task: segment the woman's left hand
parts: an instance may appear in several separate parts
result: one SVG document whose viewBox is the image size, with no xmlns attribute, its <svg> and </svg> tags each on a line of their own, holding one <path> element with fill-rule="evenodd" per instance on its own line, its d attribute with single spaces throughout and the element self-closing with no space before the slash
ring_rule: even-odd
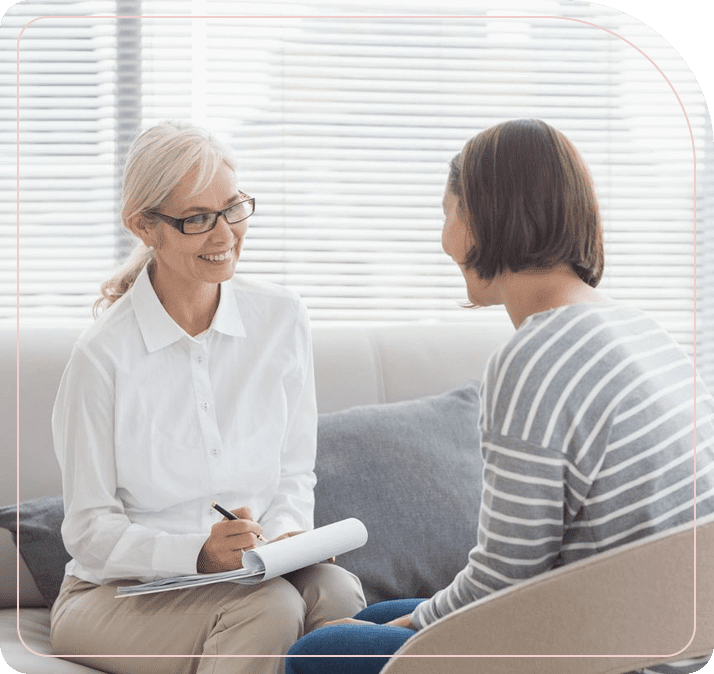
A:
<svg viewBox="0 0 714 674">
<path fill-rule="evenodd" d="M 386 626 L 391 626 L 407 628 L 416 631 L 418 630 L 411 622 L 410 615 L 406 615 L 383 624 Z M 366 625 L 377 625 L 375 623 L 368 621 L 351 618 L 344 618 L 325 623 L 325 626 L 329 626 L 349 624 Z"/>
<path fill-rule="evenodd" d="M 390 626 L 403 627 L 416 631 L 419 629 L 411 623 L 411 615 L 407 615 L 400 617 L 386 623 L 385 624 Z"/>
<path fill-rule="evenodd" d="M 334 626 L 348 624 L 373 625 L 377 624 L 369 621 L 360 620 L 352 618 L 345 618 L 326 622 L 324 626 Z"/>
</svg>

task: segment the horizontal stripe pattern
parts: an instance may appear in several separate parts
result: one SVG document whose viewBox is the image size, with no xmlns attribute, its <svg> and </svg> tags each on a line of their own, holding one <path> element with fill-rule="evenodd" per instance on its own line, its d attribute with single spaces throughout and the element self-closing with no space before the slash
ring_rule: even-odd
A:
<svg viewBox="0 0 714 674">
<path fill-rule="evenodd" d="M 468 563 L 452 584 L 418 607 L 411 620 L 421 627 L 468 603 L 543 572 L 671 528 L 693 519 L 696 487 L 696 513 L 699 518 L 714 513 L 714 403 L 683 349 L 644 312 L 619 304 L 586 304 L 563 307 L 529 317 L 500 350 L 491 356 L 482 388 L 481 430 L 484 471 L 478 542 L 469 555 Z M 691 671 L 691 663 L 673 663 L 648 670 L 660 674 Z"/>
</svg>

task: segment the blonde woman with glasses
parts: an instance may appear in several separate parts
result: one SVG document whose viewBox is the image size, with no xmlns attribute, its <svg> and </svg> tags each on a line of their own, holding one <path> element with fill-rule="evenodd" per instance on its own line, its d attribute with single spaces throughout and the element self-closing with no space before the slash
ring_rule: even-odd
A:
<svg viewBox="0 0 714 674">
<path fill-rule="evenodd" d="M 256 201 L 237 187 L 234 163 L 228 150 L 200 129 L 167 123 L 149 129 L 135 141 L 126 165 L 121 216 L 124 226 L 141 241 L 118 275 L 103 284 L 98 319 L 78 338 L 62 380 L 53 415 L 54 446 L 62 470 L 65 513 L 62 536 L 72 558 L 51 616 L 51 640 L 56 654 L 111 672 L 188 672 L 279 673 L 285 668 L 281 655 L 300 637 L 328 621 L 353 614 L 365 605 L 359 579 L 333 564 L 318 564 L 256 586 L 221 583 L 197 588 L 115 599 L 116 586 L 176 575 L 225 571 L 241 567 L 242 551 L 256 546 L 259 536 L 274 540 L 312 528 L 317 418 L 309 325 L 305 308 L 295 292 L 235 273 Z M 215 499 L 238 517 L 226 520 L 210 506 Z"/>
</svg>

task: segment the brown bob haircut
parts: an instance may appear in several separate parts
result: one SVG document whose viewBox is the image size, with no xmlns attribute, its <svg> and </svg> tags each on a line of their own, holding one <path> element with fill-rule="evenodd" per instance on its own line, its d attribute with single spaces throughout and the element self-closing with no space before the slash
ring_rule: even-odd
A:
<svg viewBox="0 0 714 674">
<path fill-rule="evenodd" d="M 603 239 L 598 205 L 591 175 L 581 156 L 568 138 L 541 120 L 525 119 L 505 122 L 487 129 L 467 142 L 463 150 L 451 162 L 448 189 L 459 198 L 459 207 L 469 226 L 474 244 L 465 261 L 465 267 L 473 270 L 487 282 L 502 272 L 550 268 L 561 263 L 568 263 L 583 281 L 594 287 L 601 281 L 604 267 Z"/>
</svg>

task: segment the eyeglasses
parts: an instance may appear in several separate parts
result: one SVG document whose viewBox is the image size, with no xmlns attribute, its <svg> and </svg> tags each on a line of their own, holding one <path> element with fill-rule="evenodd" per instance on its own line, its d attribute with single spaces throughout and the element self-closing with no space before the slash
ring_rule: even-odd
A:
<svg viewBox="0 0 714 674">
<path fill-rule="evenodd" d="M 198 214 L 182 219 L 177 219 L 151 210 L 149 214 L 160 218 L 168 224 L 186 235 L 192 235 L 205 233 L 211 230 L 215 227 L 219 217 L 223 216 L 229 224 L 236 224 L 248 218 L 254 213 L 255 207 L 255 198 L 249 198 L 234 204 L 221 212 L 205 213 Z"/>
</svg>

